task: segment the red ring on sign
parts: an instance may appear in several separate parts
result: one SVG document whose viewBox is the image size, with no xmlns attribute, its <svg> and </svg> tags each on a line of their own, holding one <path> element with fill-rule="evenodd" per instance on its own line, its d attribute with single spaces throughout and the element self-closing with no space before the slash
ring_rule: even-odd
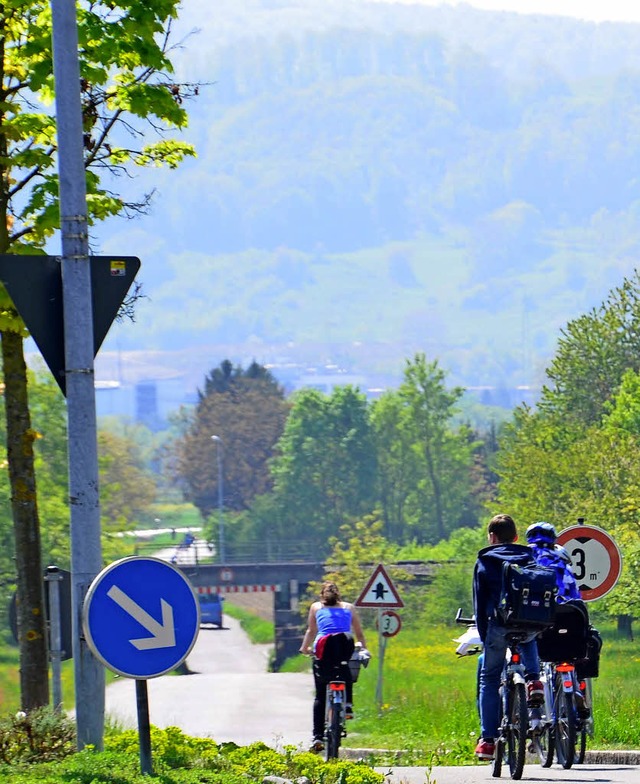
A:
<svg viewBox="0 0 640 784">
<path fill-rule="evenodd" d="M 557 543 L 564 547 L 566 542 L 583 538 L 593 539 L 604 547 L 610 559 L 610 568 L 607 576 L 603 582 L 595 588 L 581 591 L 581 598 L 585 601 L 591 601 L 601 598 L 611 591 L 620 577 L 622 565 L 622 560 L 620 551 L 612 536 L 602 529 L 594 526 L 576 525 L 563 530 L 557 537 Z"/>
</svg>

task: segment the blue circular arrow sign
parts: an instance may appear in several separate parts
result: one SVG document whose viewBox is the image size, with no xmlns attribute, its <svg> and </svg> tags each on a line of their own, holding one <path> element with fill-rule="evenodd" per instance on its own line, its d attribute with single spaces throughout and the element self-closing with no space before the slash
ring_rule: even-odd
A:
<svg viewBox="0 0 640 784">
<path fill-rule="evenodd" d="M 165 561 L 149 557 L 129 557 L 112 563 L 96 576 L 87 593 L 83 608 L 83 627 L 87 642 L 94 655 L 110 669 L 126 677 L 141 679 L 157 677 L 174 669 L 186 658 L 195 643 L 199 630 L 200 615 L 199 604 L 190 583 L 180 570 Z"/>
</svg>

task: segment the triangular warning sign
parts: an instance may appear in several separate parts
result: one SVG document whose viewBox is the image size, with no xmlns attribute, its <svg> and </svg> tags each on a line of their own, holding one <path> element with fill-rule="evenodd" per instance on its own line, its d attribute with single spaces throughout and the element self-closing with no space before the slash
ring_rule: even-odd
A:
<svg viewBox="0 0 640 784">
<path fill-rule="evenodd" d="M 399 608 L 404 606 L 403 602 L 400 598 L 390 578 L 387 574 L 382 564 L 379 564 L 374 571 L 367 584 L 357 600 L 354 604 L 359 607 L 376 608 Z"/>
<path fill-rule="evenodd" d="M 66 395 L 63 294 L 60 257 L 42 255 L 36 256 L 0 255 L 0 278 L 59 385 Z M 91 256 L 90 261 L 91 287 L 94 342 L 94 357 L 98 351 L 127 293 L 140 266 L 140 260 L 136 257 L 120 256 Z"/>
</svg>

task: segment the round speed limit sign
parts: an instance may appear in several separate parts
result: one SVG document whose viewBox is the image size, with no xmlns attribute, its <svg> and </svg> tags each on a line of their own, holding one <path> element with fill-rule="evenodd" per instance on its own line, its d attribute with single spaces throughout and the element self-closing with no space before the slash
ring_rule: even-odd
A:
<svg viewBox="0 0 640 784">
<path fill-rule="evenodd" d="M 572 561 L 572 570 L 576 578 L 582 599 L 587 602 L 602 598 L 614 587 L 620 576 L 622 565 L 621 553 L 613 538 L 604 530 L 594 526 L 576 525 L 562 531 L 557 538 L 557 543 L 566 549 Z"/>
<path fill-rule="evenodd" d="M 380 614 L 379 625 L 380 632 L 383 637 L 391 637 L 396 635 L 400 631 L 401 625 L 401 617 L 395 612 L 390 610 L 386 610 Z"/>
</svg>

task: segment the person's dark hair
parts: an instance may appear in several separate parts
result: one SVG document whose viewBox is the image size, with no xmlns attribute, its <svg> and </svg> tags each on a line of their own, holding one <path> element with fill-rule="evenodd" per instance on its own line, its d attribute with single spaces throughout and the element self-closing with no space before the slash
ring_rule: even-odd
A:
<svg viewBox="0 0 640 784">
<path fill-rule="evenodd" d="M 320 598 L 323 604 L 329 606 L 336 606 L 341 600 L 341 596 L 338 588 L 336 584 L 329 581 L 327 581 L 322 584 L 320 592 Z"/>
<path fill-rule="evenodd" d="M 488 525 L 488 534 L 494 534 L 500 543 L 509 543 L 515 541 L 517 535 L 517 531 L 515 523 L 511 516 L 507 514 L 498 514 L 492 518 Z"/>
</svg>

